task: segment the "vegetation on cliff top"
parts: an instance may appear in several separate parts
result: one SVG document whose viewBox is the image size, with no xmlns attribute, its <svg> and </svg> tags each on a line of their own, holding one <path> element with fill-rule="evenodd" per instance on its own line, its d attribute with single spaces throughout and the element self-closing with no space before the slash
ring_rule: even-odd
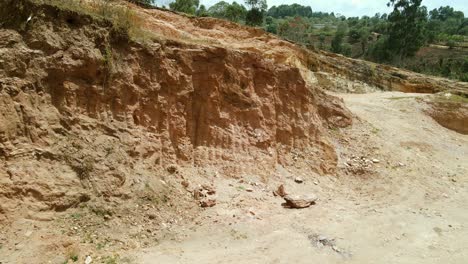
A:
<svg viewBox="0 0 468 264">
<path fill-rule="evenodd" d="M 243 5 L 236 2 L 229 3 L 224 1 L 220 1 L 207 9 L 203 6 L 193 5 L 198 10 L 190 13 L 202 16 L 210 16 L 248 25 L 261 26 L 267 31 L 294 42 L 307 46 L 326 50 L 352 57 L 365 59 L 381 63 L 386 63 L 424 73 L 447 77 L 464 81 L 468 81 L 468 39 L 468 19 L 461 11 L 457 11 L 448 5 L 428 11 L 421 0 L 390 0 L 388 5 L 393 7 L 393 11 L 389 14 L 376 14 L 371 17 L 367 16 L 359 17 L 345 17 L 334 13 L 314 12 L 312 7 L 297 4 L 274 6 L 267 10 L 266 3 L 256 0 L 250 0 L 245 3 L 251 10 L 246 9 Z M 445 46 L 446 51 L 437 58 L 424 56 L 424 52 L 417 53 L 422 49 L 431 45 Z M 461 51 L 466 56 L 450 56 L 455 50 Z M 176 4 L 195 0 L 175 0 Z M 171 5 L 172 10 L 186 12 L 183 10 Z"/>
</svg>

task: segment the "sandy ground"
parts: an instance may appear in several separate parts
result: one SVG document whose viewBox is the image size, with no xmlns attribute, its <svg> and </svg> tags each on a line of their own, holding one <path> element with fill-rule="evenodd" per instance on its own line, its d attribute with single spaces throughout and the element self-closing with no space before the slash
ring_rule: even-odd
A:
<svg viewBox="0 0 468 264">
<path fill-rule="evenodd" d="M 425 105 L 418 98 L 427 95 L 387 92 L 366 94 L 339 94 L 357 118 L 353 127 L 337 131 L 331 130 L 336 136 L 336 144 L 340 154 L 340 169 L 337 175 L 301 175 L 306 181 L 301 184 L 294 183 L 295 172 L 278 168 L 278 174 L 265 184 L 255 182 L 255 178 L 242 180 L 221 179 L 216 182 L 218 205 L 205 210 L 196 223 L 178 231 L 181 236 L 172 240 L 162 241 L 158 246 L 132 253 L 136 263 L 412 263 L 468 263 L 468 137 L 449 130 L 440 126 L 423 112 Z M 296 194 L 313 193 L 319 195 L 319 201 L 309 209 L 283 209 L 281 198 L 273 196 L 271 192 L 279 183 L 284 183 L 288 192 Z M 378 160 L 355 173 L 344 162 L 361 157 Z"/>
</svg>

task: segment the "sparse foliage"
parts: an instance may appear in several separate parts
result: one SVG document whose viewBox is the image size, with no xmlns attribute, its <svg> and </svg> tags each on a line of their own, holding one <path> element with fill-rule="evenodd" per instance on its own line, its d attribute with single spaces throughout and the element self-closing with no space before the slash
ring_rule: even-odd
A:
<svg viewBox="0 0 468 264">
<path fill-rule="evenodd" d="M 259 26 L 263 24 L 263 19 L 267 9 L 267 5 L 266 0 L 245 0 L 246 5 L 250 8 L 246 15 L 246 24 L 248 25 L 255 26 Z"/>
<path fill-rule="evenodd" d="M 175 0 L 175 1 L 169 4 L 170 9 L 176 11 L 185 13 L 193 15 L 195 15 L 199 5 L 199 0 Z"/>
</svg>

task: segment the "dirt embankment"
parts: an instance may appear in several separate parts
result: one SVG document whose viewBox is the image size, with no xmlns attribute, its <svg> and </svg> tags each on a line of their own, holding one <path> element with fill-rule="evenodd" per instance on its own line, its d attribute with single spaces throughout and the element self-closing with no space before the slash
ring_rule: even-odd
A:
<svg viewBox="0 0 468 264">
<path fill-rule="evenodd" d="M 343 105 L 343 101 L 325 93 L 322 88 L 340 90 L 340 84 L 348 88 L 358 86 L 422 92 L 442 90 L 444 85 L 459 85 L 418 75 L 407 77 L 393 74 L 396 70 L 378 66 L 377 75 L 368 75 L 366 63 L 324 53 L 306 50 L 258 30 L 211 18 L 193 18 L 159 10 L 148 10 L 123 2 L 143 23 L 141 28 L 151 36 L 144 40 L 134 40 L 117 28 L 113 22 L 75 8 L 58 7 L 31 0 L 7 0 L 0 3 L 0 47 L 0 222 L 17 227 L 0 229 L 0 245 L 22 238 L 23 218 L 38 221 L 55 219 L 56 212 L 80 211 L 50 224 L 54 228 L 44 229 L 51 243 L 66 237 L 75 239 L 73 243 L 28 245 L 38 247 L 37 252 L 49 251 L 45 247 L 68 250 L 71 246 L 94 247 L 96 241 L 106 241 L 127 251 L 133 242 L 152 244 L 155 236 L 178 222 L 185 222 L 197 213 L 198 203 L 191 197 L 199 181 L 212 181 L 216 178 L 241 178 L 245 176 L 266 181 L 275 172 L 285 172 L 292 168 L 322 175 L 336 173 L 338 159 L 330 131 L 351 125 L 352 115 Z M 18 244 L 0 250 L 22 254 Z M 43 234 L 37 231 L 30 241 L 43 241 Z M 34 249 L 25 253 L 34 260 Z M 53 211 L 52 218 L 41 214 Z"/>
<path fill-rule="evenodd" d="M 51 210 L 62 211 L 94 198 L 103 196 L 109 199 L 129 199 L 150 183 L 157 189 L 157 179 L 168 165 L 177 163 L 182 166 L 213 166 L 221 175 L 234 176 L 251 173 L 267 176 L 279 164 L 286 166 L 300 160 L 319 173 L 332 173 L 336 166 L 337 158 L 324 126 L 349 126 L 352 118 L 340 101 L 305 81 L 298 69 L 266 59 L 258 52 L 166 40 L 137 43 L 117 33 L 109 22 L 95 19 L 91 16 L 29 1 L 3 1 L 2 16 L 7 18 L 0 31 L 0 50 L 2 61 L 0 71 L 0 133 L 1 175 L 0 194 L 2 212 L 28 207 L 35 210 Z M 14 16 L 6 15 L 15 12 Z"/>
</svg>

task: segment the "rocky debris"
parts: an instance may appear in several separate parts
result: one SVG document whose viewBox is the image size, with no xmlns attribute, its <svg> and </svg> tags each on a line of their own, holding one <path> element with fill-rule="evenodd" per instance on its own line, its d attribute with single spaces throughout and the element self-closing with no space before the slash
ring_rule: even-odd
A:
<svg viewBox="0 0 468 264">
<path fill-rule="evenodd" d="M 215 206 L 216 204 L 216 200 L 214 199 L 206 199 L 201 201 L 200 202 L 200 206 L 204 208 L 211 207 Z"/>
<path fill-rule="evenodd" d="M 297 183 L 302 183 L 305 181 L 300 177 L 296 177 L 294 181 Z"/>
<path fill-rule="evenodd" d="M 170 174 L 174 174 L 178 172 L 179 171 L 179 167 L 176 165 L 174 164 L 172 164 L 168 166 L 167 165 L 166 169 Z"/>
<path fill-rule="evenodd" d="M 329 248 L 335 252 L 345 257 L 349 257 L 352 255 L 347 252 L 341 249 L 337 246 L 336 245 L 336 239 L 327 237 L 327 236 L 322 235 L 318 234 L 313 234 L 308 236 L 309 241 L 313 244 L 312 245 L 318 248 L 322 248 L 327 247 Z"/>
<path fill-rule="evenodd" d="M 353 173 L 354 174 L 361 175 L 366 173 L 370 173 L 374 164 L 380 162 L 379 160 L 375 159 L 370 159 L 364 156 L 358 156 L 352 155 L 350 159 L 347 160 L 344 164 L 347 170 Z"/>
<path fill-rule="evenodd" d="M 189 181 L 185 180 L 184 179 L 181 183 L 182 186 L 187 189 L 188 188 L 190 184 L 189 185 Z"/>
<path fill-rule="evenodd" d="M 298 209 L 302 208 L 306 208 L 310 206 L 316 202 L 318 198 L 314 195 L 287 195 L 282 198 L 287 202 L 282 205 L 285 207 L 294 208 L 298 208 Z"/>
<path fill-rule="evenodd" d="M 199 199 L 203 197 L 205 197 L 209 195 L 213 195 L 216 194 L 216 191 L 214 187 L 210 185 L 204 184 L 203 185 L 199 185 L 196 189 L 193 190 L 194 198 L 198 200 Z"/>
<path fill-rule="evenodd" d="M 247 187 L 245 190 L 248 192 L 253 192 L 254 191 L 253 188 Z"/>
<path fill-rule="evenodd" d="M 88 255 L 86 258 L 84 263 L 87 264 L 91 264 L 92 262 L 92 257 Z"/>
<path fill-rule="evenodd" d="M 278 190 L 273 191 L 274 196 L 278 196 L 283 197 L 287 195 L 286 190 L 285 192 L 285 188 L 283 184 L 282 184 L 276 189 Z"/>
<path fill-rule="evenodd" d="M 206 192 L 207 195 L 214 195 L 216 192 L 215 188 L 213 186 L 205 184 L 203 184 L 202 186 L 201 184 L 200 191 L 205 192 Z"/>
<path fill-rule="evenodd" d="M 203 194 L 199 189 L 195 189 L 193 192 L 193 196 L 195 200 L 200 200 L 201 198 L 207 196 Z"/>
<path fill-rule="evenodd" d="M 330 247 L 335 246 L 335 239 L 333 238 L 329 238 L 326 236 L 318 234 L 313 234 L 308 236 L 309 240 L 315 245 L 313 246 L 320 247 L 328 246 Z"/>
</svg>

